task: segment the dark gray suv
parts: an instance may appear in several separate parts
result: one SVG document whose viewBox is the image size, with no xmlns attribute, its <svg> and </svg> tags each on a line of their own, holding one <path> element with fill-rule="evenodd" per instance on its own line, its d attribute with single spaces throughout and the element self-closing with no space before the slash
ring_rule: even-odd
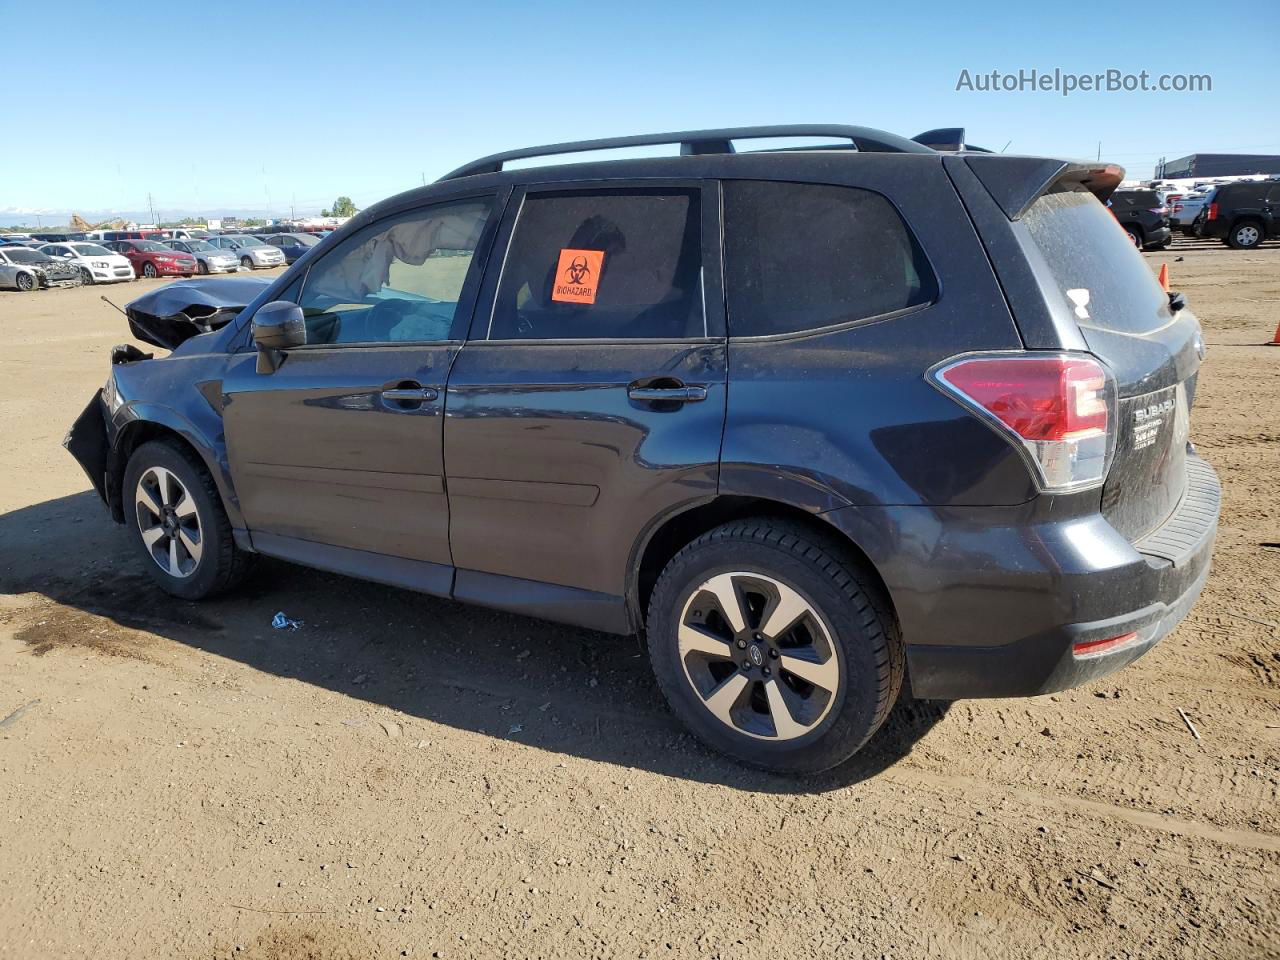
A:
<svg viewBox="0 0 1280 960">
<path fill-rule="evenodd" d="M 1136 660 L 1187 615 L 1208 574 L 1220 498 L 1215 473 L 1188 444 L 1188 418 L 1203 350 L 1198 323 L 1180 296 L 1165 294 L 1103 203 L 1124 174 L 1114 166 L 934 148 L 864 127 L 825 126 L 717 130 L 561 145 L 495 155 L 364 211 L 271 282 L 244 278 L 173 284 L 128 306 L 134 333 L 173 351 L 161 360 L 118 347 L 107 383 L 66 439 L 153 577 L 173 595 L 195 600 L 233 586 L 258 553 L 443 596 L 646 639 L 656 675 L 673 709 L 703 740 L 746 762 L 776 770 L 811 773 L 844 761 L 875 733 L 903 688 L 930 699 L 1033 695 L 1085 682 Z M 680 156 L 503 170 L 514 158 L 678 142 Z M 734 145 L 789 135 L 839 139 L 837 147 L 739 152 Z"/>
</svg>

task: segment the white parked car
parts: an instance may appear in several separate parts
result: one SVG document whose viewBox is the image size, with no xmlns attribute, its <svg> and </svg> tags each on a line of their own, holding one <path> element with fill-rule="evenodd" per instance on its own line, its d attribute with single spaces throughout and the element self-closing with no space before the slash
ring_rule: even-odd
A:
<svg viewBox="0 0 1280 960">
<path fill-rule="evenodd" d="M 86 284 L 130 281 L 136 279 L 132 265 L 127 258 L 95 243 L 84 241 L 69 241 L 45 244 L 38 249 L 49 256 L 76 265 L 79 269 L 82 282 Z"/>
<path fill-rule="evenodd" d="M 234 253 L 243 266 L 251 268 L 267 268 L 285 265 L 285 254 L 278 248 L 251 236 L 235 234 L 209 237 L 207 242 L 225 251 Z"/>
<path fill-rule="evenodd" d="M 241 268 L 241 262 L 236 252 L 221 249 L 202 239 L 174 239 L 163 241 L 164 245 L 180 252 L 189 254 L 197 259 L 199 274 L 238 272 Z"/>
</svg>

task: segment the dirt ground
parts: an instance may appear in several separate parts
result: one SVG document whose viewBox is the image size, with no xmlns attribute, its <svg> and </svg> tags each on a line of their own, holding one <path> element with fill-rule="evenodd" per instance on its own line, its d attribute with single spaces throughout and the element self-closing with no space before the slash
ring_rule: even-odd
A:
<svg viewBox="0 0 1280 960">
<path fill-rule="evenodd" d="M 109 347 L 128 338 L 123 318 L 97 298 L 125 301 L 160 282 L 26 294 L 0 292 L 0 905 L 0 958 L 727 957 L 1280 958 L 1280 348 L 1262 347 L 1280 321 L 1280 245 L 1249 252 L 1184 241 L 1158 255 L 1203 321 L 1210 346 L 1193 418 L 1192 439 L 1223 477 L 1225 500 L 1213 577 L 1188 622 L 1132 668 L 1079 691 L 1030 700 L 906 703 L 853 765 L 817 780 L 793 781 L 744 770 L 701 749 L 668 714 L 634 643 L 270 562 L 235 596 L 192 606 L 156 592 L 60 439 L 107 372 Z M 277 610 L 305 622 L 296 632 L 270 629 Z"/>
</svg>

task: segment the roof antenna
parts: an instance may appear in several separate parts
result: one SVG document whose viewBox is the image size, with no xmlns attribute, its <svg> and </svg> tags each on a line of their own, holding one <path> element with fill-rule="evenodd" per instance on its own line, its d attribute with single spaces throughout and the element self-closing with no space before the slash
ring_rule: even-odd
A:
<svg viewBox="0 0 1280 960">
<path fill-rule="evenodd" d="M 104 302 L 105 302 L 127 317 L 127 313 L 121 308 L 108 299 L 105 295 L 99 297 Z"/>
<path fill-rule="evenodd" d="M 1006 151 L 1008 147 L 1012 142 L 1012 140 L 1008 140 L 1000 152 L 1002 154 Z"/>
</svg>

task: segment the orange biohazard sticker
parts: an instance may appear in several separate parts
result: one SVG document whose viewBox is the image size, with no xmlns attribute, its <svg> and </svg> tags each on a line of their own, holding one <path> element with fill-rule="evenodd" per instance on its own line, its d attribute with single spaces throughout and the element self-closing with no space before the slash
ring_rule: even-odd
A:
<svg viewBox="0 0 1280 960">
<path fill-rule="evenodd" d="M 561 249 L 551 296 L 552 301 L 586 304 L 594 304 L 603 265 L 604 252 L 592 250 Z"/>
</svg>

